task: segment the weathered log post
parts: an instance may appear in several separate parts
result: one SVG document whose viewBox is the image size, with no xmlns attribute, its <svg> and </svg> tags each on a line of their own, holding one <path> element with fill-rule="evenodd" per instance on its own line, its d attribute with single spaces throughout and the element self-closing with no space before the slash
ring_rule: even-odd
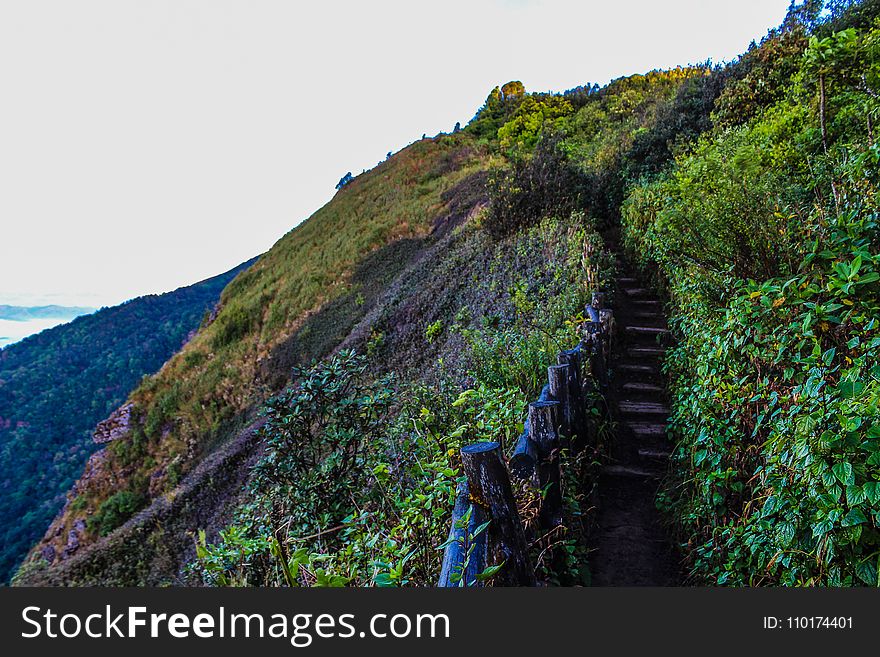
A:
<svg viewBox="0 0 880 657">
<path fill-rule="evenodd" d="M 471 506 L 469 488 L 466 481 L 458 483 L 449 536 L 445 550 L 438 587 L 449 587 L 468 586 L 472 583 L 480 584 L 476 576 L 486 568 L 487 544 L 487 536 L 485 531 L 475 537 L 473 535 L 479 526 L 487 520 L 483 508 L 475 504 L 466 527 L 462 522 Z"/>
<path fill-rule="evenodd" d="M 605 294 L 601 292 L 593 292 L 591 302 L 587 308 L 590 321 L 586 326 L 586 334 L 585 339 L 589 361 L 590 373 L 597 382 L 603 394 L 607 389 L 608 382 L 607 375 L 607 358 L 608 354 L 605 345 L 607 341 L 607 323 L 603 321 L 603 314 L 607 317 L 608 313 L 604 310 Z"/>
<path fill-rule="evenodd" d="M 588 436 L 587 417 L 581 371 L 581 358 L 582 352 L 580 348 L 559 352 L 557 359 L 559 365 L 568 365 L 567 373 L 569 393 L 569 402 L 571 410 L 572 424 L 573 452 L 579 452 L 588 442 Z"/>
<path fill-rule="evenodd" d="M 560 403 L 559 414 L 559 422 L 560 440 L 563 447 L 568 447 L 572 437 L 572 430 L 575 425 L 574 410 L 571 400 L 569 381 L 569 364 L 548 366 L 548 374 L 550 393 L 551 398 Z"/>
<path fill-rule="evenodd" d="M 606 371 L 611 361 L 612 340 L 614 333 L 614 322 L 612 310 L 603 308 L 599 311 L 600 317 L 600 324 L 602 327 L 602 345 L 604 353 Z"/>
<path fill-rule="evenodd" d="M 570 399 L 574 404 L 579 400 L 581 388 L 581 351 L 579 347 L 571 350 L 559 351 L 556 362 L 560 365 L 568 365 L 568 378 L 570 390 Z"/>
<path fill-rule="evenodd" d="M 539 486 L 543 497 L 539 515 L 540 524 L 545 529 L 550 529 L 562 523 L 562 481 L 559 454 L 560 446 L 558 432 L 560 403 L 556 401 L 538 401 L 529 404 L 529 421 L 532 438 L 537 447 L 538 457 L 538 474 Z"/>
<path fill-rule="evenodd" d="M 514 450 L 513 454 L 509 460 L 508 464 L 511 474 L 519 480 L 536 480 L 538 459 L 536 446 L 534 442 L 531 438 L 529 424 L 527 419 L 523 432 L 519 437 Z"/>
<path fill-rule="evenodd" d="M 495 576 L 495 582 L 502 586 L 536 586 L 535 572 L 529 558 L 528 549 L 522 522 L 519 516 L 507 469 L 502 459 L 500 445 L 496 442 L 482 442 L 468 445 L 461 449 L 462 465 L 468 484 L 472 503 L 483 508 L 491 522 L 488 529 L 488 555 L 489 565 L 504 564 Z"/>
</svg>

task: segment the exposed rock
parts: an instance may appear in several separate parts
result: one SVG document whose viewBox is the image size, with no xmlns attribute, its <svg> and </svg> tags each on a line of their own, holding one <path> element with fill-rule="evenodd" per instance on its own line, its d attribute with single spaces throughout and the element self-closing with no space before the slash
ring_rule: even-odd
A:
<svg viewBox="0 0 880 657">
<path fill-rule="evenodd" d="M 53 563 L 56 557 L 56 553 L 55 549 L 50 545 L 46 545 L 48 546 L 43 547 L 40 553 L 43 559 L 45 559 L 49 564 Z"/>
<path fill-rule="evenodd" d="M 107 459 L 106 447 L 94 453 L 89 458 L 79 481 L 74 484 L 72 491 L 73 495 L 69 496 L 68 500 L 72 499 L 75 494 L 87 484 L 90 480 L 96 476 L 102 477 L 106 475 L 104 465 Z"/>
<path fill-rule="evenodd" d="M 94 431 L 93 438 L 94 442 L 98 444 L 104 444 L 127 436 L 130 430 L 131 415 L 134 404 L 130 402 L 125 404 L 112 413 L 107 419 L 99 423 Z"/>
<path fill-rule="evenodd" d="M 149 480 L 148 495 L 149 493 L 150 498 L 154 498 L 161 494 L 164 490 L 166 479 L 166 468 L 162 467 L 151 473 Z"/>
<path fill-rule="evenodd" d="M 82 519 L 77 519 L 74 523 L 73 527 L 68 533 L 68 537 L 66 545 L 62 553 L 62 559 L 65 559 L 73 555 L 80 548 L 80 536 L 86 532 L 86 522 Z M 43 551 L 45 552 L 45 547 Z"/>
</svg>

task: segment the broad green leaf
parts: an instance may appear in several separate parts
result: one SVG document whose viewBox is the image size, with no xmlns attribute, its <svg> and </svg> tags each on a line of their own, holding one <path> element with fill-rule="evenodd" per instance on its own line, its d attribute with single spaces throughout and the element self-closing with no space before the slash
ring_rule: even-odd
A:
<svg viewBox="0 0 880 657">
<path fill-rule="evenodd" d="M 832 470 L 836 478 L 844 485 L 850 485 L 854 484 L 854 477 L 852 465 L 847 462 L 841 462 L 833 465 Z"/>
<path fill-rule="evenodd" d="M 867 482 L 863 485 L 864 497 L 872 504 L 877 504 L 880 499 L 880 482 Z"/>
<path fill-rule="evenodd" d="M 865 384 L 860 381 L 844 381 L 839 383 L 837 387 L 838 392 L 845 398 L 852 398 L 857 396 L 863 392 L 865 388 Z"/>
<path fill-rule="evenodd" d="M 493 565 L 486 568 L 480 573 L 475 576 L 478 581 L 484 581 L 489 579 L 495 575 L 503 566 L 505 562 L 500 563 L 502 564 Z"/>
<path fill-rule="evenodd" d="M 867 522 L 867 519 L 863 512 L 858 509 L 851 509 L 841 523 L 843 527 L 849 527 Z"/>
<path fill-rule="evenodd" d="M 880 586 L 880 581 L 878 581 L 878 573 L 877 564 L 873 558 L 870 558 L 860 562 L 856 566 L 856 575 L 860 580 L 869 586 Z"/>
</svg>

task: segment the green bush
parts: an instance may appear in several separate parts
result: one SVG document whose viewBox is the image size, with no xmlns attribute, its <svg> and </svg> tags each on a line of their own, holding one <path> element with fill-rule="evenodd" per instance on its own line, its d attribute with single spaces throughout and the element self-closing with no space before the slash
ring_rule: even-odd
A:
<svg viewBox="0 0 880 657">
<path fill-rule="evenodd" d="M 880 62 L 879 31 L 811 41 L 810 49 L 845 49 L 845 56 L 807 52 L 789 79 L 766 98 L 772 105 L 755 108 L 752 119 L 737 127 L 719 126 L 689 153 L 680 155 L 671 174 L 632 189 L 623 210 L 625 240 L 632 253 L 644 262 L 658 265 L 671 293 L 677 346 L 668 353 L 666 366 L 671 378 L 672 428 L 677 438 L 672 474 L 659 500 L 675 522 L 693 579 L 704 584 L 877 586 L 880 561 L 880 388 L 880 205 L 877 198 L 879 150 L 872 137 L 878 79 L 870 78 Z M 869 72 L 859 82 L 855 71 Z"/>
<path fill-rule="evenodd" d="M 489 178 L 490 210 L 484 226 L 493 237 L 502 238 L 527 227 L 536 225 L 544 218 L 550 216 L 568 216 L 571 212 L 581 209 L 584 199 L 585 179 L 563 150 L 563 135 L 558 133 L 544 135 L 531 156 L 515 160 L 507 167 L 496 169 Z"/>
<path fill-rule="evenodd" d="M 836 217 L 803 262 L 800 276 L 739 283 L 722 318 L 710 330 L 694 316 L 679 324 L 685 339 L 670 361 L 677 373 L 673 426 L 681 437 L 676 460 L 689 479 L 688 494 L 666 498 L 684 523 L 694 547 L 693 566 L 701 577 L 720 584 L 853 585 L 877 585 L 880 554 L 880 366 L 880 255 L 880 231 L 874 215 Z"/>
<path fill-rule="evenodd" d="M 364 454 L 370 442 L 378 439 L 384 427 L 392 392 L 389 377 L 372 383 L 365 376 L 367 363 L 365 358 L 350 351 L 345 351 L 307 370 L 294 370 L 296 385 L 268 401 L 266 407 L 267 421 L 262 433 L 266 436 L 267 453 L 254 469 L 254 492 L 270 488 L 280 490 L 279 499 L 290 497 L 296 509 L 306 508 L 311 518 L 338 519 L 339 505 L 348 505 L 348 491 L 360 489 L 366 470 Z M 289 505 L 283 501 L 277 512 L 289 517 Z M 296 519 L 310 527 L 308 519 Z"/>
<path fill-rule="evenodd" d="M 88 525 L 89 530 L 98 532 L 101 536 L 105 536 L 123 524 L 145 505 L 146 499 L 143 495 L 126 490 L 116 493 L 102 502 L 95 514 L 89 518 Z"/>
</svg>

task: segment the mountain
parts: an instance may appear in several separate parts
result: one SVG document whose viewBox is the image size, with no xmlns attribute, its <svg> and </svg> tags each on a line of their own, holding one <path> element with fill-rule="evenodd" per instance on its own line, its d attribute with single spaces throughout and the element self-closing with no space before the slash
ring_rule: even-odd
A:
<svg viewBox="0 0 880 657">
<path fill-rule="evenodd" d="M 85 307 L 72 307 L 52 305 L 28 307 L 5 305 L 0 304 L 0 319 L 4 320 L 19 321 L 25 321 L 35 319 L 72 319 L 78 316 L 93 313 L 96 309 Z"/>
<path fill-rule="evenodd" d="M 93 454 L 59 514 L 18 572 L 18 584 L 393 585 L 430 585 L 436 580 L 461 466 L 458 449 L 468 441 L 497 440 L 510 455 L 529 401 L 535 399 L 558 350 L 574 344 L 590 292 L 641 293 L 616 284 L 619 264 L 637 266 L 665 300 L 673 344 L 631 353 L 630 359 L 663 357 L 669 397 L 655 384 L 661 434 L 674 440 L 657 457 L 670 471 L 646 512 L 663 514 L 689 582 L 718 585 L 876 585 L 880 544 L 880 383 L 880 248 L 876 130 L 880 93 L 880 1 L 793 5 L 783 23 L 731 64 L 657 70 L 558 94 L 528 93 L 518 81 L 494 88 L 466 128 L 416 142 L 343 185 L 329 203 L 289 233 L 223 290 L 216 314 L 154 375 L 145 379 L 97 432 L 105 447 Z M 551 538 L 560 556 L 548 559 L 538 540 L 534 555 L 541 581 L 553 584 L 589 583 L 596 464 L 609 464 L 619 425 L 594 424 L 595 443 L 566 489 L 565 521 Z M 533 523 L 537 491 L 517 490 L 520 514 Z M 593 394 L 596 416 L 607 401 Z"/>
<path fill-rule="evenodd" d="M 0 307 L 0 348 L 13 344 L 28 336 L 69 321 L 78 316 L 94 312 L 94 308 L 55 306 L 26 307 L 5 305 Z"/>
<path fill-rule="evenodd" d="M 5 581 L 63 503 L 64 496 L 95 447 L 91 434 L 96 424 L 122 403 L 143 376 L 154 373 L 182 345 L 216 303 L 224 286 L 251 263 L 245 263 L 229 272 L 165 294 L 145 296 L 80 317 L 68 324 L 51 328 L 0 350 L 0 464 L 4 472 L 0 510 L 3 527 L 0 579 Z M 6 317 L 57 317 L 60 311 L 82 311 L 54 306 L 21 309 L 3 306 L 0 310 Z"/>
</svg>

